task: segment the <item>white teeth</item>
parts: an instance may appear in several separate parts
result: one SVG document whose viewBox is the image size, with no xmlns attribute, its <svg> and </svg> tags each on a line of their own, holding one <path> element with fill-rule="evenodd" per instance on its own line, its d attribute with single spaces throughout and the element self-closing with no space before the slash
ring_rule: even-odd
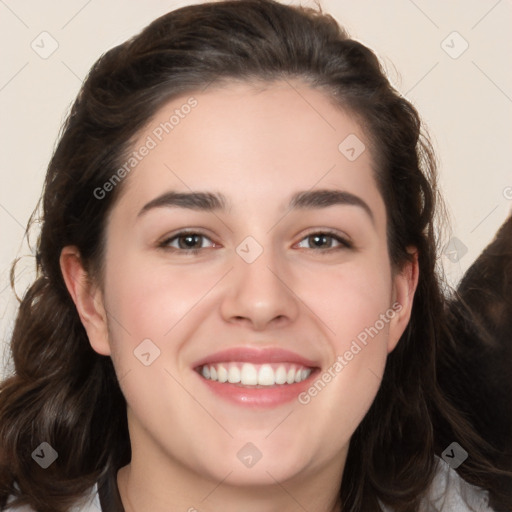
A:
<svg viewBox="0 0 512 512">
<path fill-rule="evenodd" d="M 225 367 L 221 365 L 219 365 L 217 369 L 217 377 L 219 382 L 223 383 L 227 381 L 228 379 L 228 373 Z"/>
<path fill-rule="evenodd" d="M 258 385 L 271 386 L 275 384 L 275 378 L 273 368 L 269 365 L 265 364 L 261 366 L 258 375 Z"/>
<path fill-rule="evenodd" d="M 241 380 L 241 374 L 240 370 L 237 366 L 233 365 L 229 368 L 228 373 L 228 382 L 233 383 L 239 383 Z"/>
<path fill-rule="evenodd" d="M 206 379 L 217 381 L 223 383 L 241 384 L 245 386 L 269 386 L 298 383 L 307 379 L 310 375 L 312 370 L 299 365 L 290 364 L 268 364 L 256 365 L 249 363 L 234 363 L 228 363 L 205 365 L 201 369 L 201 374 Z"/>
<path fill-rule="evenodd" d="M 242 367 L 241 374 L 241 383 L 244 385 L 258 385 L 258 374 L 256 369 L 254 365 L 248 363 L 244 363 Z"/>
<path fill-rule="evenodd" d="M 278 384 L 283 384 L 286 382 L 287 378 L 287 374 L 286 370 L 283 366 L 279 366 L 276 372 L 275 373 L 275 383 Z"/>
</svg>

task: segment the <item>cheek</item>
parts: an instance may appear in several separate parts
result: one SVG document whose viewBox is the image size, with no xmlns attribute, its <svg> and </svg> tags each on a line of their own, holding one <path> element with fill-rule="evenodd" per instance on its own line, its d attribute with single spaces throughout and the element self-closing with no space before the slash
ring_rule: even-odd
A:
<svg viewBox="0 0 512 512">
<path fill-rule="evenodd" d="M 135 337 L 162 339 L 192 311 L 194 307 L 218 281 L 218 269 L 210 267 L 169 266 L 140 257 L 127 257 L 116 265 L 112 265 L 106 287 L 107 292 L 106 301 L 116 323 L 120 324 Z"/>
<path fill-rule="evenodd" d="M 174 411 L 189 407 L 190 403 L 175 377 L 180 380 L 181 349 L 193 333 L 198 324 L 196 317 L 205 296 L 218 280 L 218 268 L 171 267 L 164 264 L 156 265 L 154 261 L 148 263 L 148 259 L 134 256 L 126 256 L 110 266 L 105 284 L 106 294 L 105 298 L 109 316 L 109 331 L 113 363 L 122 389 L 131 407 L 138 412 L 138 416 L 147 418 L 164 413 L 169 407 Z"/>
<path fill-rule="evenodd" d="M 387 343 L 390 324 L 396 313 L 392 306 L 392 284 L 390 271 L 384 257 L 379 265 L 377 259 L 371 264 L 357 264 L 349 265 L 336 271 L 316 272 L 314 282 L 303 288 L 303 294 L 308 297 L 308 305 L 316 314 L 324 327 L 325 336 L 329 343 L 330 358 L 322 372 L 298 401 L 307 407 L 313 407 L 316 415 L 323 415 L 321 404 L 333 422 L 326 416 L 323 420 L 335 438 L 335 431 L 341 427 L 344 432 L 353 432 L 366 413 L 374 399 L 380 385 L 387 357 Z"/>
<path fill-rule="evenodd" d="M 382 326 L 381 316 L 390 310 L 392 301 L 392 283 L 390 270 L 386 264 L 387 260 L 383 258 L 380 263 L 375 258 L 374 261 L 356 260 L 346 265 L 316 270 L 304 275 L 301 279 L 301 288 L 300 295 L 325 327 L 325 331 L 337 352 L 345 350 L 348 342 L 361 334 L 360 338 L 364 338 L 366 330 L 377 324 L 378 330 L 386 334 L 389 322 L 389 318 Z"/>
</svg>

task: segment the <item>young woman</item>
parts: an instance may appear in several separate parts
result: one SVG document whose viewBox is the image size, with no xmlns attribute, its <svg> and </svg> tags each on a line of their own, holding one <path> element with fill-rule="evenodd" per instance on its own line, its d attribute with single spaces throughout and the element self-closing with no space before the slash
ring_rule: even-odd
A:
<svg viewBox="0 0 512 512">
<path fill-rule="evenodd" d="M 436 355 L 449 335 L 444 316 L 444 302 L 435 270 L 436 242 L 434 219 L 437 195 L 434 156 L 415 109 L 390 86 L 373 52 L 347 35 L 329 15 L 267 0 L 244 0 L 201 4 L 176 10 L 154 21 L 140 35 L 109 51 L 94 65 L 72 109 L 47 173 L 42 203 L 43 224 L 37 252 L 38 277 L 22 301 L 11 342 L 15 371 L 0 387 L 0 506 L 7 510 L 80 511 L 330 511 L 510 510 L 512 498 L 506 491 L 512 474 L 493 467 L 487 454 L 491 448 L 441 390 L 436 378 Z"/>
</svg>

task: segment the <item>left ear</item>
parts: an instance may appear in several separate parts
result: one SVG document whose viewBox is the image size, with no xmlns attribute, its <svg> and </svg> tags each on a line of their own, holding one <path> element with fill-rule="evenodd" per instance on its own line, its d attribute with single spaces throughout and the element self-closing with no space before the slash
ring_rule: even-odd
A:
<svg viewBox="0 0 512 512">
<path fill-rule="evenodd" d="M 418 252 L 416 248 L 407 248 L 412 257 L 411 261 L 406 262 L 400 271 L 393 276 L 393 288 L 392 303 L 391 307 L 395 314 L 390 321 L 389 335 L 388 340 L 388 353 L 392 352 L 398 343 L 409 322 L 411 315 L 414 296 L 417 287 L 419 274 L 418 256 Z"/>
</svg>

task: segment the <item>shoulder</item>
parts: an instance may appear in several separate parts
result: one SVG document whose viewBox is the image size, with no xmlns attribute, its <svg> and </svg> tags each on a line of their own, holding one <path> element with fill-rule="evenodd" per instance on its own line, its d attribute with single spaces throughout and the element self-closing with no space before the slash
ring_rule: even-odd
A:
<svg viewBox="0 0 512 512">
<path fill-rule="evenodd" d="M 437 471 L 428 496 L 429 500 L 428 505 L 432 504 L 440 511 L 445 511 L 455 510 L 463 512 L 471 512 L 475 511 L 482 512 L 493 512 L 489 505 L 488 492 L 480 488 L 470 484 L 461 478 L 456 471 L 449 466 L 443 459 L 436 457 L 437 463 Z"/>
<path fill-rule="evenodd" d="M 70 512 L 102 512 L 98 492 L 98 487 L 96 483 L 84 497 L 82 501 L 70 510 Z M 6 509 L 3 509 L 3 512 L 35 512 L 34 509 L 26 505 L 21 506 L 17 507 L 10 507 L 9 504 L 12 500 L 12 498 L 8 500 Z"/>
<path fill-rule="evenodd" d="M 420 508 L 420 512 L 428 512 L 434 510 L 440 512 L 449 512 L 453 511 L 462 512 L 494 512 L 489 503 L 488 492 L 485 490 L 470 484 L 461 478 L 456 471 L 449 466 L 444 460 L 436 456 L 437 468 L 435 476 L 429 489 L 426 497 L 423 501 Z M 393 512 L 392 509 L 381 504 L 382 512 Z"/>
</svg>

